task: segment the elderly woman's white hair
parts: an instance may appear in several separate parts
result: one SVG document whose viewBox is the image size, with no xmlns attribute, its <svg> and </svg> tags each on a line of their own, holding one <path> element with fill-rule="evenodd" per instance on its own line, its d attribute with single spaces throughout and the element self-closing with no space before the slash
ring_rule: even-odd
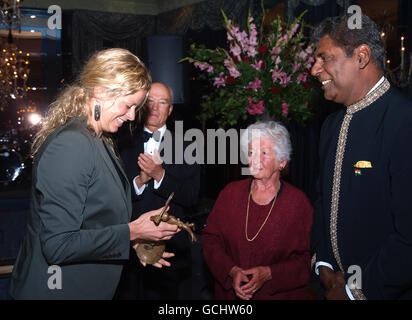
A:
<svg viewBox="0 0 412 320">
<path fill-rule="evenodd" d="M 273 121 L 260 121 L 255 123 L 248 126 L 246 130 L 242 134 L 240 140 L 240 146 L 244 156 L 247 158 L 249 145 L 252 139 L 260 137 L 263 138 L 271 138 L 274 142 L 273 147 L 276 154 L 278 162 L 282 162 L 285 160 L 290 161 L 291 154 L 292 150 L 289 132 L 284 125 L 279 122 Z"/>
</svg>

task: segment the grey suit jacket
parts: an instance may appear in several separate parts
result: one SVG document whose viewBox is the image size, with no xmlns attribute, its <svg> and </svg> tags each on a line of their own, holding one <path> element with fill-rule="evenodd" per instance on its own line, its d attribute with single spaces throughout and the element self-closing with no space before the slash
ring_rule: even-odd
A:
<svg viewBox="0 0 412 320">
<path fill-rule="evenodd" d="M 128 223 L 132 213 L 131 204 L 130 185 L 121 167 L 106 142 L 102 143 L 96 135 L 89 132 L 85 123 L 73 118 L 64 126 L 54 131 L 46 140 L 34 159 L 31 208 L 28 223 L 28 230 L 17 257 L 10 284 L 10 294 L 17 299 L 112 299 L 123 268 L 122 261 L 129 259 L 130 239 Z"/>
</svg>

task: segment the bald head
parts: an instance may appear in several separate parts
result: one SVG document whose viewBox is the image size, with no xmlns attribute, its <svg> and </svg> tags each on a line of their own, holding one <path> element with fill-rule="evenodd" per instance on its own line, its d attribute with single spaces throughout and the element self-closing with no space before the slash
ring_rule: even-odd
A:
<svg viewBox="0 0 412 320">
<path fill-rule="evenodd" d="M 145 122 L 145 126 L 152 132 L 157 130 L 164 126 L 173 109 L 172 100 L 173 102 L 173 95 L 172 91 L 168 86 L 163 83 L 156 82 L 151 85 L 147 101 L 147 116 Z"/>
<path fill-rule="evenodd" d="M 170 87 L 165 84 L 161 82 L 153 82 L 151 86 L 151 89 L 160 90 L 168 91 L 169 103 L 169 104 L 173 104 L 173 91 Z"/>
</svg>

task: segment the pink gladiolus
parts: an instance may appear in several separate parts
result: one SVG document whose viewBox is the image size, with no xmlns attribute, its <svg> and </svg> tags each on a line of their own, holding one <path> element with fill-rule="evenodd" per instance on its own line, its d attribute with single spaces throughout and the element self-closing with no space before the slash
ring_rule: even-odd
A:
<svg viewBox="0 0 412 320">
<path fill-rule="evenodd" d="M 256 49 L 254 48 L 256 47 L 249 46 L 247 49 L 247 53 L 248 51 L 247 55 L 250 57 L 255 57 L 258 53 Z"/>
<path fill-rule="evenodd" d="M 262 83 L 260 79 L 256 78 L 255 79 L 255 80 L 249 83 L 247 87 L 246 85 L 246 88 L 251 89 L 256 92 L 257 90 L 262 88 Z"/>
<path fill-rule="evenodd" d="M 314 52 L 313 51 L 312 47 L 308 46 L 305 51 L 306 51 L 307 54 L 310 55 Z"/>
<path fill-rule="evenodd" d="M 225 59 L 224 62 L 223 61 L 225 67 L 227 68 L 231 68 L 233 66 L 231 62 L 232 61 L 230 61 L 227 59 Z"/>
<path fill-rule="evenodd" d="M 234 67 L 232 68 L 230 68 L 228 69 L 231 76 L 235 78 L 239 78 L 242 74 Z"/>
<path fill-rule="evenodd" d="M 310 69 L 312 66 L 312 65 L 315 61 L 316 60 L 312 57 L 314 56 L 308 56 L 307 63 L 305 67 L 306 69 Z"/>
<path fill-rule="evenodd" d="M 294 62 L 293 67 L 293 73 L 294 73 L 299 70 L 299 69 L 301 66 L 301 64 L 296 62 Z"/>
<path fill-rule="evenodd" d="M 276 46 L 272 48 L 271 53 L 271 54 L 275 56 L 279 54 L 280 54 L 281 50 L 279 46 L 277 44 Z"/>
<path fill-rule="evenodd" d="M 251 65 L 251 66 L 257 70 L 259 70 L 263 68 L 264 64 L 263 60 L 259 60 L 255 61 L 255 63 Z"/>
<path fill-rule="evenodd" d="M 248 107 L 245 107 L 246 111 L 251 115 L 254 115 L 255 113 L 255 112 L 254 108 L 251 108 L 250 106 L 246 106 Z"/>
<path fill-rule="evenodd" d="M 293 26 L 289 35 L 289 38 L 292 38 L 295 33 L 299 27 L 299 24 L 298 23 Z"/>
<path fill-rule="evenodd" d="M 282 79 L 285 75 L 286 77 L 286 73 L 281 71 L 282 70 L 277 68 L 279 67 L 275 66 L 275 67 L 276 68 L 271 70 L 272 74 L 272 79 L 274 84 L 278 79 Z"/>
<path fill-rule="evenodd" d="M 258 44 L 258 38 L 257 40 L 258 33 L 257 33 L 255 24 L 251 23 L 250 26 L 251 29 L 250 34 L 249 45 L 255 48 Z"/>
<path fill-rule="evenodd" d="M 307 73 L 303 72 L 304 73 L 300 73 L 297 78 L 296 81 L 297 84 L 300 84 L 302 82 L 306 82 L 307 78 Z"/>
<path fill-rule="evenodd" d="M 242 74 L 237 70 L 234 63 L 227 59 L 224 60 L 224 65 L 228 70 L 231 76 L 235 78 L 239 78 Z"/>
<path fill-rule="evenodd" d="M 239 32 L 240 28 L 236 26 L 237 27 L 232 27 L 231 31 L 233 31 L 231 32 L 235 34 Z"/>
<path fill-rule="evenodd" d="M 254 28 L 251 32 L 249 43 L 249 45 L 254 47 L 258 45 L 258 41 L 257 36 L 258 35 L 255 29 Z"/>
<path fill-rule="evenodd" d="M 214 82 L 213 85 L 217 87 L 223 86 L 224 88 L 225 84 L 225 78 L 223 73 L 222 71 L 219 75 L 219 77 L 216 77 Z"/>
<path fill-rule="evenodd" d="M 240 32 L 242 33 L 236 33 L 235 36 L 237 40 L 240 44 L 242 48 L 245 48 L 247 45 L 248 40 L 248 36 L 246 32 L 244 31 Z"/>
<path fill-rule="evenodd" d="M 258 45 L 258 33 L 256 30 L 256 26 L 253 22 L 253 18 L 250 18 L 248 22 L 249 22 L 249 26 L 250 34 L 244 31 L 240 31 L 239 27 L 232 26 L 231 20 L 228 20 L 228 24 L 226 25 L 227 35 L 227 40 L 232 43 L 230 46 L 230 50 L 233 55 L 238 58 L 243 54 L 249 57 L 255 57 L 258 53 L 256 49 Z"/>
<path fill-rule="evenodd" d="M 209 73 L 213 73 L 213 66 L 209 65 L 210 64 L 204 63 L 194 62 L 194 66 L 198 68 L 203 71 L 205 70 Z"/>
<path fill-rule="evenodd" d="M 306 59 L 308 54 L 303 50 L 298 54 L 298 57 L 302 58 L 304 61 Z"/>
<path fill-rule="evenodd" d="M 253 104 L 253 102 L 251 98 L 249 96 L 248 100 L 249 104 L 246 108 L 247 112 L 252 115 L 259 114 L 263 114 L 265 109 L 264 104 L 264 103 L 261 99 L 257 104 Z"/>
<path fill-rule="evenodd" d="M 204 70 L 207 68 L 205 65 L 198 62 L 195 62 L 194 65 L 196 67 L 203 71 Z"/>
<path fill-rule="evenodd" d="M 290 82 L 291 80 L 291 76 L 287 76 L 286 72 L 285 74 L 284 72 L 280 81 L 280 84 L 286 87 Z"/>
<path fill-rule="evenodd" d="M 283 102 L 282 105 L 282 113 L 285 115 L 287 115 L 289 112 L 288 104 L 285 102 Z"/>
<path fill-rule="evenodd" d="M 237 45 L 233 46 L 231 46 L 230 49 L 230 51 L 234 56 L 239 58 L 241 54 L 242 51 L 241 48 Z"/>
<path fill-rule="evenodd" d="M 264 101 L 262 100 L 261 99 L 257 105 L 256 104 L 257 113 L 259 114 L 263 114 L 263 113 L 265 109 L 264 105 Z"/>
</svg>

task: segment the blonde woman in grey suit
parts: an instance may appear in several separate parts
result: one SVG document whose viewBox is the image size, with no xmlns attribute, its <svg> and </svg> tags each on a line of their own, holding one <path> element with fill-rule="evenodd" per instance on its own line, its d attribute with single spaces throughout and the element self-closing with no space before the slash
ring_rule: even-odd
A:
<svg viewBox="0 0 412 320">
<path fill-rule="evenodd" d="M 47 117 L 35 138 L 32 148 L 34 158 L 31 209 L 28 221 L 28 229 L 15 264 L 10 284 L 10 294 L 16 299 L 112 299 L 119 281 L 124 262 L 129 258 L 130 245 L 137 247 L 140 241 L 147 240 L 151 241 L 168 240 L 178 231 L 176 226 L 161 223 L 157 228 L 150 220 L 150 216 L 160 213 L 161 208 L 146 213 L 130 223 L 132 211 L 130 185 L 116 154 L 110 134 L 116 132 L 126 121 L 133 121 L 145 101 L 151 85 L 151 78 L 146 66 L 134 55 L 125 49 L 109 49 L 98 52 L 87 62 L 78 79 L 74 84 L 66 88 L 50 107 Z M 159 267 L 171 265 L 167 260 L 162 259 L 154 266 Z M 172 253 L 165 253 L 163 258 L 172 257 Z"/>
</svg>

